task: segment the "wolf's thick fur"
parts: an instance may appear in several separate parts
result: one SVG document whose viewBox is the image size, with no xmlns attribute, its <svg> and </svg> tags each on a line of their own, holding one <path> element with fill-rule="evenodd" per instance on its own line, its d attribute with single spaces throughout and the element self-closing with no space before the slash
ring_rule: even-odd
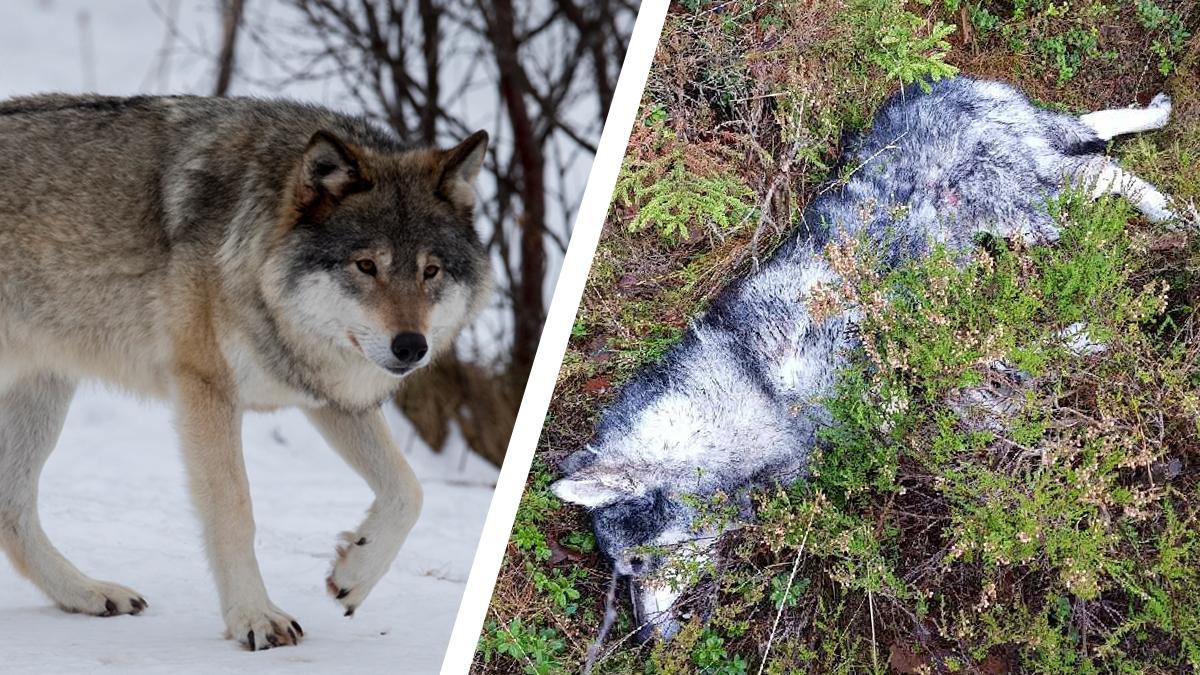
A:
<svg viewBox="0 0 1200 675">
<path fill-rule="evenodd" d="M 882 247 L 889 265 L 925 254 L 935 241 L 957 250 L 968 249 L 979 232 L 1043 243 L 1057 239 L 1057 225 L 1047 212 L 1046 201 L 1074 180 L 1091 187 L 1095 194 L 1122 193 L 1153 221 L 1171 218 L 1167 198 L 1102 155 L 1104 141 L 1118 134 L 1163 127 L 1169 116 L 1170 101 L 1161 95 L 1148 108 L 1100 111 L 1080 118 L 1038 109 L 1013 88 L 999 83 L 958 78 L 937 82 L 927 94 L 913 86 L 897 94 L 880 109 L 870 131 L 850 142 L 844 155 L 853 171 L 809 204 L 798 232 L 760 270 L 728 287 L 661 363 L 644 371 L 625 386 L 603 417 L 593 442 L 566 461 L 565 476 L 552 487 L 561 498 L 591 508 L 598 542 L 621 575 L 642 576 L 663 561 L 638 551 L 645 545 L 682 548 L 686 555 L 700 556 L 719 532 L 696 532 L 694 511 L 680 495 L 735 491 L 751 485 L 801 476 L 827 413 L 818 401 L 828 394 L 851 341 L 853 316 L 839 315 L 814 321 L 804 299 L 816 284 L 833 282 L 836 276 L 821 252 L 834 237 L 865 237 Z M 669 635 L 673 623 L 664 615 L 679 594 L 665 589 L 640 588 L 635 584 L 635 610 Z"/>
<path fill-rule="evenodd" d="M 403 376 L 445 349 L 486 300 L 490 276 L 485 252 L 473 228 L 474 187 L 486 147 L 486 134 L 476 133 L 454 149 L 411 148 L 363 119 L 291 102 L 189 97 L 108 98 L 49 95 L 0 102 L 0 542 L 14 565 L 64 610 L 99 615 L 138 613 L 147 605 L 137 591 L 84 576 L 52 546 L 39 524 L 36 503 L 39 472 L 56 441 L 77 381 L 96 378 L 141 395 L 173 401 L 185 461 L 229 633 L 253 649 L 297 642 L 300 625 L 268 600 L 253 549 L 254 525 L 241 448 L 240 421 L 243 411 L 299 406 L 377 495 L 366 519 L 340 549 L 327 585 L 350 615 L 386 571 L 420 512 L 421 489 L 386 427 L 380 404 L 395 393 Z"/>
</svg>

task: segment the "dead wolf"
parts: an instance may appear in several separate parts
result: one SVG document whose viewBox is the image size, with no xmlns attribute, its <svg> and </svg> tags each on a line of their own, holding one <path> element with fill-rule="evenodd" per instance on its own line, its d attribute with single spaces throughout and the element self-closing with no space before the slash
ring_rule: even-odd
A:
<svg viewBox="0 0 1200 675">
<path fill-rule="evenodd" d="M 242 455 L 240 423 L 244 411 L 300 406 L 331 445 L 371 486 L 377 498 L 357 530 L 346 535 L 326 584 L 350 616 L 389 567 L 421 510 L 422 490 L 385 424 L 381 403 L 394 395 L 403 377 L 452 347 L 456 334 L 485 304 L 491 279 L 486 253 L 473 227 L 474 183 L 485 156 L 488 135 L 481 130 L 450 150 L 411 146 L 364 119 L 294 102 L 194 97 L 113 97 L 45 95 L 0 102 L 0 542 L 15 567 L 64 610 L 102 616 L 139 613 L 148 605 L 138 591 L 85 576 L 50 543 L 39 522 L 36 502 L 40 470 L 56 442 L 78 380 L 93 379 L 173 403 L 187 472 L 229 635 L 253 650 L 298 643 L 301 626 L 269 600 L 254 553 L 254 524 Z"/>
<path fill-rule="evenodd" d="M 591 444 L 569 457 L 553 490 L 560 498 L 590 508 L 597 540 L 619 575 L 630 576 L 636 617 L 647 629 L 670 637 L 678 625 L 669 613 L 680 591 L 638 582 L 665 562 L 661 551 L 701 559 L 721 532 L 696 528 L 695 495 L 734 494 L 745 487 L 800 478 L 828 415 L 819 400 L 832 393 L 835 375 L 853 341 L 853 317 L 843 314 L 815 321 L 804 299 L 817 283 L 834 283 L 836 275 L 821 252 L 835 236 L 865 237 L 883 250 L 885 265 L 924 256 L 936 242 L 965 252 L 980 233 L 1044 243 L 1056 240 L 1058 227 L 1045 205 L 1071 181 L 1088 187 L 1095 196 L 1112 193 L 1126 196 L 1152 221 L 1172 218 L 1168 198 L 1103 155 L 1108 138 L 1165 126 L 1170 113 L 1170 99 L 1160 94 L 1149 107 L 1106 110 L 1077 117 L 1037 108 L 1010 85 L 961 77 L 935 82 L 929 91 L 909 86 L 882 105 L 869 131 L 850 141 L 843 154 L 850 171 L 807 206 L 799 229 L 762 268 L 723 291 L 662 361 L 632 378 L 605 412 Z"/>
</svg>

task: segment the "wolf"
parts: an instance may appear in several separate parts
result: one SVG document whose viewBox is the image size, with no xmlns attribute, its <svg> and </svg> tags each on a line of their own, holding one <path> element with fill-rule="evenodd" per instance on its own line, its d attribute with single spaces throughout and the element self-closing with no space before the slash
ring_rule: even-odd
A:
<svg viewBox="0 0 1200 675">
<path fill-rule="evenodd" d="M 589 508 L 597 541 L 619 576 L 630 576 L 634 610 L 644 636 L 670 637 L 679 625 L 670 612 L 681 591 L 646 582 L 645 577 L 663 565 L 666 551 L 679 558 L 705 559 L 722 531 L 697 525 L 696 496 L 743 493 L 746 488 L 801 478 L 829 412 L 820 403 L 832 393 L 835 375 L 854 343 L 853 318 L 848 312 L 815 319 L 807 303 L 814 286 L 835 283 L 837 276 L 822 252 L 835 237 L 864 238 L 882 249 L 884 266 L 924 256 L 935 243 L 966 252 L 980 234 L 1045 243 L 1057 240 L 1058 226 L 1045 204 L 1072 182 L 1087 186 L 1092 196 L 1125 195 L 1152 222 L 1173 218 L 1168 197 L 1103 155 L 1107 141 L 1117 135 L 1161 128 L 1170 116 L 1170 99 L 1161 93 L 1148 107 L 1105 110 L 1077 117 L 1036 108 L 1017 90 L 1003 83 L 959 77 L 933 83 L 927 92 L 915 84 L 893 95 L 879 110 L 869 130 L 847 142 L 843 154 L 848 169 L 807 205 L 797 231 L 756 271 L 722 291 L 662 360 L 631 378 L 604 413 L 592 441 L 563 461 L 563 477 L 551 486 L 558 498 Z"/>
<path fill-rule="evenodd" d="M 140 613 L 149 605 L 140 593 L 124 586 L 88 577 L 52 546 L 38 520 L 38 475 L 54 446 L 78 381 L 96 380 L 173 405 L 182 452 L 228 634 L 252 650 L 299 643 L 303 628 L 269 599 L 254 553 L 254 523 L 241 447 L 240 424 L 244 412 L 300 407 L 324 437 L 376 493 L 366 518 L 339 548 L 326 585 L 350 617 L 390 566 L 421 510 L 422 490 L 386 425 L 381 404 L 395 395 L 405 376 L 452 347 L 456 335 L 487 302 L 491 276 L 487 256 L 473 225 L 475 181 L 486 155 L 487 133 L 479 131 L 448 150 L 410 145 L 365 119 L 295 102 L 237 98 L 40 95 L 0 102 L 0 543 L 14 566 L 63 610 L 101 616 Z"/>
</svg>

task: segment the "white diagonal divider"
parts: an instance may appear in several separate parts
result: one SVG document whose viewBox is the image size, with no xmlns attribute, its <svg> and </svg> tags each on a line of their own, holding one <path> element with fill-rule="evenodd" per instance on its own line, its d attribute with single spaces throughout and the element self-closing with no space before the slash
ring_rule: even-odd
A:
<svg viewBox="0 0 1200 675">
<path fill-rule="evenodd" d="M 441 669 L 442 675 L 464 675 L 470 668 L 542 427 L 612 196 L 668 8 L 668 0 L 645 0 L 641 5 L 582 200 L 516 422 Z"/>
</svg>

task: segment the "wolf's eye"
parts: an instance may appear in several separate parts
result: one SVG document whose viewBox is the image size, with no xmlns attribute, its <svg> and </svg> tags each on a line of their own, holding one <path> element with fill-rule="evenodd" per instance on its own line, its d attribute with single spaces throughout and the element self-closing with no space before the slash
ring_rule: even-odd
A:
<svg viewBox="0 0 1200 675">
<path fill-rule="evenodd" d="M 355 262 L 356 266 L 359 271 L 370 276 L 376 276 L 377 270 L 375 263 L 369 259 L 362 259 Z"/>
<path fill-rule="evenodd" d="M 437 276 L 440 272 L 440 267 L 436 265 L 428 265 L 424 268 L 423 275 L 426 280 L 432 279 Z"/>
</svg>

